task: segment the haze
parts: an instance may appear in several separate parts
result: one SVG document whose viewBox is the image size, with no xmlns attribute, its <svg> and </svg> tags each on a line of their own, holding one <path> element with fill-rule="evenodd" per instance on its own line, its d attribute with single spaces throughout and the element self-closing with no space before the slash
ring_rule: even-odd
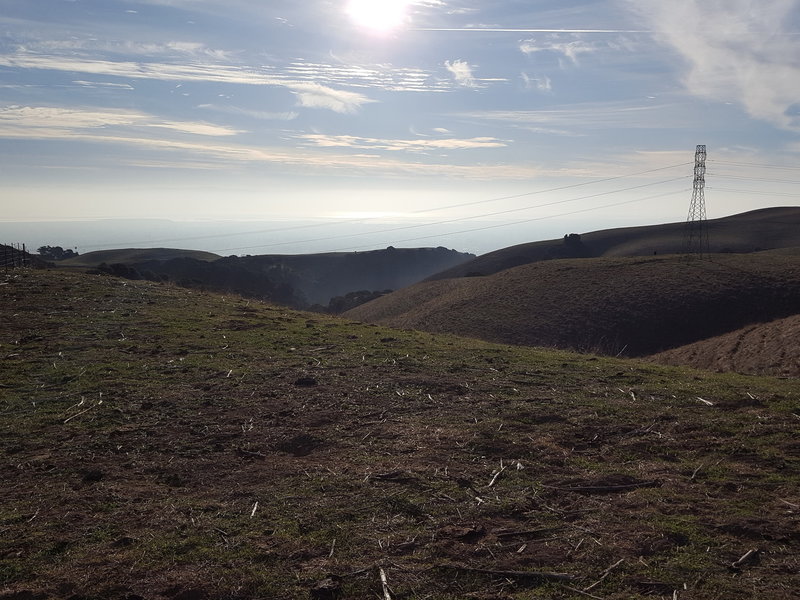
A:
<svg viewBox="0 0 800 600">
<path fill-rule="evenodd" d="M 554 1 L 394 0 L 376 13 L 372 3 L 343 0 L 246 2 L 239 0 L 3 0 L 0 4 L 0 241 L 57 244 L 83 251 L 122 244 L 180 246 L 233 254 L 350 250 L 391 245 L 452 247 L 478 253 L 517 243 L 616 226 L 684 220 L 690 196 L 695 144 L 708 145 L 708 217 L 718 217 L 767 206 L 797 204 L 800 116 L 800 3 L 796 0 Z"/>
</svg>

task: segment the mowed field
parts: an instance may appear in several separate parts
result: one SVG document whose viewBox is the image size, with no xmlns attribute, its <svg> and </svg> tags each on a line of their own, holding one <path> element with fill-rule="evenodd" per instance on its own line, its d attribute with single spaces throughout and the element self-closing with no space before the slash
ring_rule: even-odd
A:
<svg viewBox="0 0 800 600">
<path fill-rule="evenodd" d="M 795 381 L 704 372 L 612 358 L 493 344 L 459 337 L 388 328 L 298 312 L 229 295 L 206 294 L 166 285 L 57 271 L 10 271 L 0 278 L 0 596 L 6 600 L 63 598 L 170 599 L 345 598 L 478 599 L 694 599 L 795 598 L 800 585 L 800 444 L 797 437 L 800 395 Z"/>
</svg>

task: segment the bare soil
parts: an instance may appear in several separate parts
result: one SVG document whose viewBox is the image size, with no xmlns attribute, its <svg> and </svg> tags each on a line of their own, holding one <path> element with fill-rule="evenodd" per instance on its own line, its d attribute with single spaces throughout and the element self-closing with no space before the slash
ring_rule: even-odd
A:
<svg viewBox="0 0 800 600">
<path fill-rule="evenodd" d="M 296 312 L 236 297 L 197 293 L 163 285 L 68 273 L 23 271 L 0 277 L 0 596 L 3 600 L 340 598 L 457 599 L 605 598 L 790 599 L 800 590 L 800 446 L 797 441 L 800 400 L 796 386 L 777 379 L 712 374 L 634 362 L 497 345 L 411 331 L 394 330 Z"/>
</svg>

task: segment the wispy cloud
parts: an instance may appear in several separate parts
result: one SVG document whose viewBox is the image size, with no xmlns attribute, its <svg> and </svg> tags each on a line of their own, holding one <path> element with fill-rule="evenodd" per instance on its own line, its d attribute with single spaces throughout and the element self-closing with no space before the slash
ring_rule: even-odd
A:
<svg viewBox="0 0 800 600">
<path fill-rule="evenodd" d="M 699 125 L 686 113 L 684 105 L 661 102 L 643 103 L 637 100 L 627 101 L 591 102 L 538 110 L 520 110 L 510 111 L 496 110 L 460 113 L 460 116 L 484 121 L 501 123 L 510 127 L 570 136 L 585 135 L 587 131 L 608 130 L 617 133 L 624 130 L 639 129 L 674 129 L 679 126 L 692 127 Z"/>
<path fill-rule="evenodd" d="M 523 179 L 536 172 L 532 166 L 499 164 L 463 165 L 394 159 L 376 154 L 378 150 L 411 151 L 442 151 L 505 146 L 506 142 L 492 138 L 425 140 L 384 140 L 343 136 L 307 136 L 308 147 L 284 148 L 251 145 L 222 141 L 238 132 L 199 122 L 175 122 L 160 120 L 151 115 L 135 111 L 69 108 L 8 106 L 0 109 L 0 139 L 63 140 L 75 144 L 93 144 L 102 147 L 125 146 L 135 149 L 134 153 L 112 154 L 115 167 L 125 166 L 198 169 L 236 168 L 251 165 L 263 165 L 302 172 L 353 173 L 395 177 L 418 176 L 442 176 L 486 180 L 498 178 Z M 368 149 L 374 152 L 336 153 L 335 149 Z"/>
<path fill-rule="evenodd" d="M 449 72 L 451 73 L 457 83 L 466 87 L 476 87 L 476 81 L 472 71 L 472 66 L 465 61 L 458 59 L 460 60 L 449 61 L 445 61 L 444 65 Z"/>
<path fill-rule="evenodd" d="M 28 41 L 19 45 L 17 50 L 21 53 L 48 54 L 69 53 L 73 55 L 117 55 L 129 57 L 156 57 L 161 59 L 172 58 L 182 60 L 193 59 L 230 60 L 235 56 L 232 52 L 211 48 L 203 43 L 177 40 L 159 43 L 138 42 L 130 40 L 104 40 L 93 37 L 92 38 L 43 40 Z"/>
<path fill-rule="evenodd" d="M 580 39 L 574 39 L 570 41 L 566 41 L 559 39 L 551 39 L 543 40 L 529 39 L 521 42 L 519 46 L 520 51 L 527 55 L 543 52 L 553 52 L 562 55 L 570 60 L 573 64 L 577 64 L 581 54 L 589 54 L 597 51 L 597 46 Z"/>
<path fill-rule="evenodd" d="M 212 104 L 200 104 L 197 108 L 228 114 L 245 116 L 253 119 L 270 121 L 274 120 L 281 121 L 291 121 L 299 118 L 299 113 L 294 111 L 284 112 L 279 112 L 265 111 L 245 109 L 233 106 L 224 106 Z"/>
<path fill-rule="evenodd" d="M 340 113 L 354 113 L 365 104 L 376 101 L 362 94 L 344 90 L 337 90 L 315 83 L 293 83 L 284 85 L 297 96 L 299 106 L 310 108 L 324 108 Z"/>
<path fill-rule="evenodd" d="M 800 124 L 790 109 L 797 106 L 800 77 L 800 37 L 785 28 L 799 8 L 797 0 L 675 0 L 668 3 L 657 0 L 626 0 L 628 6 L 656 31 L 656 39 L 684 58 L 688 67 L 684 76 L 684 83 L 690 94 L 722 101 L 739 102 L 751 116 L 787 129 L 800 129 Z"/>
<path fill-rule="evenodd" d="M 106 88 L 115 89 L 134 90 L 135 88 L 129 84 L 116 83 L 108 82 L 100 82 L 80 80 L 76 80 L 71 82 L 82 87 L 89 88 L 97 89 Z"/>
<path fill-rule="evenodd" d="M 550 78 L 546 76 L 535 78 L 531 77 L 526 73 L 522 71 L 521 76 L 526 89 L 535 89 L 541 92 L 552 92 L 552 82 Z"/>
<path fill-rule="evenodd" d="M 418 152 L 437 150 L 462 150 L 496 148 L 508 146 L 507 142 L 493 137 L 480 137 L 464 139 L 458 138 L 430 139 L 414 139 L 410 140 L 396 139 L 382 139 L 342 135 L 335 136 L 331 135 L 310 134 L 297 137 L 313 146 L 320 147 L 341 147 L 372 150 L 407 151 Z"/>
<path fill-rule="evenodd" d="M 14 55 L 0 55 L 0 65 L 12 68 L 52 70 L 137 79 L 230 83 L 234 84 L 276 86 L 284 87 L 296 95 L 300 107 L 325 108 L 342 113 L 352 113 L 363 105 L 375 101 L 362 94 L 344 90 L 337 90 L 317 83 L 292 80 L 267 67 L 256 69 L 238 66 L 201 63 L 167 63 L 97 60 L 51 55 L 34 55 L 23 53 Z"/>
<path fill-rule="evenodd" d="M 157 128 L 199 136 L 219 137 L 234 136 L 243 132 L 238 130 L 203 122 L 165 120 L 137 111 L 125 110 L 52 107 L 42 106 L 13 106 L 0 107 L 0 138 L 35 139 L 67 138 L 71 136 L 78 138 L 86 132 L 102 136 L 102 132 L 118 130 L 113 135 L 119 135 L 119 129 L 124 128 L 130 129 Z"/>
<path fill-rule="evenodd" d="M 359 88 L 375 88 L 387 91 L 418 92 L 440 92 L 453 90 L 453 83 L 447 80 L 435 77 L 433 72 L 420 68 L 403 67 L 390 64 L 363 64 L 348 58 L 334 57 L 337 64 L 307 61 L 295 61 L 279 70 L 288 78 L 304 81 Z"/>
</svg>

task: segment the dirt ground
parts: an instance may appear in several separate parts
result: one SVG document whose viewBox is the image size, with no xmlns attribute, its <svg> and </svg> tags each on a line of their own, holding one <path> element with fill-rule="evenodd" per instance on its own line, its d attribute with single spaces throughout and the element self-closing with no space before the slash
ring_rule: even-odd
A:
<svg viewBox="0 0 800 600">
<path fill-rule="evenodd" d="M 509 347 L 409 331 L 394 330 L 301 313 L 238 298 L 73 273 L 27 272 L 0 278 L 0 593 L 3 600 L 341 598 L 474 599 L 586 598 L 791 599 L 800 587 L 800 445 L 796 436 L 800 415 L 797 388 L 779 380 L 707 374 L 620 360 Z"/>
</svg>

